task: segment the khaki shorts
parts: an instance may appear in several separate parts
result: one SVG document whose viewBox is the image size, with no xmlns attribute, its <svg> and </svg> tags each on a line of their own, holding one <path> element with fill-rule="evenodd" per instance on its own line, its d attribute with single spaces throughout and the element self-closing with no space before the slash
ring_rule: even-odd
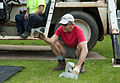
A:
<svg viewBox="0 0 120 83">
<path fill-rule="evenodd" d="M 74 59 L 79 57 L 76 57 L 76 48 L 72 48 L 67 46 L 68 45 L 64 45 L 65 51 L 65 56 L 64 57 L 69 58 L 73 58 Z"/>
</svg>

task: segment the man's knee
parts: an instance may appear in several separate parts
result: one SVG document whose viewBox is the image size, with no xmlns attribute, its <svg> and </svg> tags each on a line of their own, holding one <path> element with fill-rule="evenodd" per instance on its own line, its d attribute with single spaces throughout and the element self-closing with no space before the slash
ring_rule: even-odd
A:
<svg viewBox="0 0 120 83">
<path fill-rule="evenodd" d="M 58 42 L 55 42 L 50 45 L 52 49 L 56 49 L 60 47 L 57 43 Z"/>
<path fill-rule="evenodd" d="M 15 16 L 15 20 L 19 20 L 23 19 L 24 15 L 18 14 Z"/>
<path fill-rule="evenodd" d="M 60 47 L 61 46 L 63 46 L 61 42 L 59 41 L 55 42 L 56 45 Z"/>
<path fill-rule="evenodd" d="M 62 42 L 57 41 L 53 43 L 52 42 L 51 47 L 57 47 L 55 46 L 59 47 L 63 47 L 64 46 L 60 43 Z"/>
<path fill-rule="evenodd" d="M 38 22 L 39 19 L 39 22 L 43 22 L 43 20 L 41 16 L 34 14 L 30 14 L 29 19 L 31 21 Z"/>
<path fill-rule="evenodd" d="M 56 44 L 54 43 L 53 42 L 50 46 L 52 47 L 50 48 L 54 48 Z"/>
<path fill-rule="evenodd" d="M 31 26 L 35 25 L 37 20 L 35 19 L 37 19 L 35 14 L 30 14 L 29 18 L 29 22 Z"/>
<path fill-rule="evenodd" d="M 19 19 L 19 15 L 18 13 L 15 17 L 15 20 L 18 20 Z"/>
<path fill-rule="evenodd" d="M 35 14 L 30 14 L 29 16 L 29 20 L 36 20 L 37 19 L 37 15 Z"/>
</svg>

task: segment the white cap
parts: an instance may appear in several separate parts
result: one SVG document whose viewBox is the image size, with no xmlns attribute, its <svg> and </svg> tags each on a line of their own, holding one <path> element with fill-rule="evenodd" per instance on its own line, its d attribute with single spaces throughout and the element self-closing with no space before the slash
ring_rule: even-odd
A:
<svg viewBox="0 0 120 83">
<path fill-rule="evenodd" d="M 74 17 L 70 14 L 66 14 L 60 19 L 62 20 L 58 23 L 62 24 L 66 24 L 70 21 L 74 22 Z"/>
</svg>

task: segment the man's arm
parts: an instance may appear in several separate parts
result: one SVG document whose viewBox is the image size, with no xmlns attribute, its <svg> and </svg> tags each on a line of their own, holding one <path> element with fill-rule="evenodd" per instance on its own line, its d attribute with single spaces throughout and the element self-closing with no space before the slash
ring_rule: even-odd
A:
<svg viewBox="0 0 120 83">
<path fill-rule="evenodd" d="M 26 21 L 27 20 L 29 15 L 29 9 L 28 7 L 25 15 L 24 17 Z"/>
<path fill-rule="evenodd" d="M 43 32 L 39 31 L 35 31 L 34 33 L 34 37 L 37 38 L 39 38 L 43 40 L 49 44 L 52 44 L 58 40 L 60 38 L 58 36 L 54 34 L 51 38 L 48 38 Z"/>
<path fill-rule="evenodd" d="M 35 12 L 35 14 L 40 15 L 38 14 L 42 14 L 44 9 L 44 5 L 39 5 L 38 9 L 39 7 L 38 11 Z"/>
<path fill-rule="evenodd" d="M 84 42 L 79 43 L 76 50 L 76 56 L 79 56 L 79 59 L 77 63 L 75 68 L 73 69 L 73 73 L 78 74 L 79 74 L 81 66 L 85 59 L 87 55 L 88 51 L 87 45 L 87 41 L 82 41 Z"/>
<path fill-rule="evenodd" d="M 79 43 L 77 47 L 77 52 L 75 53 L 79 55 L 75 55 L 80 57 L 79 58 L 77 65 L 76 63 L 76 66 L 81 66 L 87 55 L 88 54 L 87 41 L 86 41 Z M 81 52 L 80 53 L 80 51 L 81 51 Z"/>
<path fill-rule="evenodd" d="M 56 35 L 54 35 L 50 38 L 46 38 L 45 41 L 46 42 L 49 44 L 52 44 L 57 41 L 59 37 Z"/>
</svg>

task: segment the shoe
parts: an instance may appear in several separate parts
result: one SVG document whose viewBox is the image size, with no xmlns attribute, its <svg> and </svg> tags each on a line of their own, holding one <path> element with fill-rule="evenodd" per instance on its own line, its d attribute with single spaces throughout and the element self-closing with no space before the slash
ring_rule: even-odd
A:
<svg viewBox="0 0 120 83">
<path fill-rule="evenodd" d="M 61 60 L 58 60 L 59 64 L 52 70 L 57 71 L 64 69 L 65 69 L 66 64 L 65 63 L 65 59 Z"/>
<path fill-rule="evenodd" d="M 85 71 L 84 65 L 82 68 L 81 66 L 80 73 L 84 73 Z"/>
<path fill-rule="evenodd" d="M 80 73 L 84 73 L 85 72 L 84 63 L 84 61 L 81 67 L 80 72 Z"/>
<path fill-rule="evenodd" d="M 30 30 L 26 30 L 23 34 L 19 35 L 23 38 L 28 38 L 26 37 L 30 36 L 31 31 Z"/>
</svg>

